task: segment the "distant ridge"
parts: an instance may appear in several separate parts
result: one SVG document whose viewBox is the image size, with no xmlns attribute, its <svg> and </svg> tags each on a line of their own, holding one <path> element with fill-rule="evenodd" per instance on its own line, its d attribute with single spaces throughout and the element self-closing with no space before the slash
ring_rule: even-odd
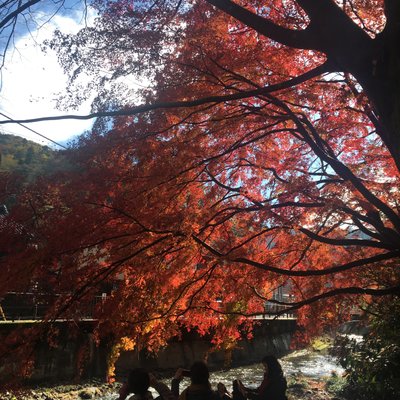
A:
<svg viewBox="0 0 400 400">
<path fill-rule="evenodd" d="M 11 172 L 18 173 L 24 182 L 28 183 L 33 181 L 39 176 L 62 170 L 68 169 L 68 165 L 65 159 L 63 151 L 56 151 L 47 146 L 43 146 L 27 139 L 12 135 L 0 133 L 0 172 Z"/>
</svg>

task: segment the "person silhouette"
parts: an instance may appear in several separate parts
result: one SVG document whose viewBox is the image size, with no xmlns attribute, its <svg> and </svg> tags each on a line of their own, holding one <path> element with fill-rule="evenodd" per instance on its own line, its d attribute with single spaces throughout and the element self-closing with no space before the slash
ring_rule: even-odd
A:
<svg viewBox="0 0 400 400">
<path fill-rule="evenodd" d="M 195 361 L 192 365 L 188 374 L 191 380 L 191 384 L 179 395 L 179 383 L 183 376 L 183 372 L 186 370 L 178 369 L 172 382 L 172 391 L 175 396 L 179 396 L 179 400 L 219 400 L 218 394 L 212 390 L 211 385 L 209 381 L 209 371 L 207 366 L 204 362 L 200 361 Z"/>
<path fill-rule="evenodd" d="M 176 400 L 176 398 L 165 384 L 157 380 L 153 375 L 142 368 L 137 368 L 130 371 L 127 382 L 120 388 L 118 400 L 125 400 L 131 393 L 132 395 L 128 400 L 152 400 L 153 398 L 152 393 L 148 390 L 151 386 L 161 395 L 156 399 L 163 400 Z"/>
<path fill-rule="evenodd" d="M 237 380 L 237 390 L 234 390 L 234 400 L 242 400 L 246 398 L 253 400 L 287 400 L 286 394 L 287 384 L 286 379 L 284 376 L 282 368 L 277 358 L 272 355 L 267 355 L 261 360 L 264 368 L 264 377 L 260 386 L 255 389 L 245 387 L 240 380 Z"/>
</svg>

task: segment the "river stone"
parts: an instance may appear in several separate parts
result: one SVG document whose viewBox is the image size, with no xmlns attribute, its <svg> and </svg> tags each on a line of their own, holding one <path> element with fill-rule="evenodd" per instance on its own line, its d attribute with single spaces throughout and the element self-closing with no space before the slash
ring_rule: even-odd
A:
<svg viewBox="0 0 400 400">
<path fill-rule="evenodd" d="M 101 391 L 97 388 L 93 387 L 88 387 L 90 388 L 86 388 L 79 393 L 79 398 L 84 399 L 92 399 L 96 397 L 97 396 L 101 395 Z"/>
</svg>

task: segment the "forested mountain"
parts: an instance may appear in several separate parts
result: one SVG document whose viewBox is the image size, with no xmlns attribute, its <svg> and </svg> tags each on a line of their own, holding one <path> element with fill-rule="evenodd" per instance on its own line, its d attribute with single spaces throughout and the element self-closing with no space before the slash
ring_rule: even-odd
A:
<svg viewBox="0 0 400 400">
<path fill-rule="evenodd" d="M 2 134 L 0 132 L 0 204 L 5 204 L 9 208 L 15 204 L 16 198 L 21 189 L 26 185 L 33 182 L 39 177 L 52 174 L 60 171 L 64 171 L 70 168 L 70 164 L 66 161 L 65 152 L 54 150 L 47 146 L 43 146 L 39 144 L 17 136 Z"/>
<path fill-rule="evenodd" d="M 32 182 L 36 177 L 68 168 L 63 152 L 56 151 L 47 146 L 43 146 L 39 144 L 17 136 L 2 134 L 0 132 L 0 172 L 10 172 L 17 173 L 22 177 L 24 182 Z"/>
</svg>

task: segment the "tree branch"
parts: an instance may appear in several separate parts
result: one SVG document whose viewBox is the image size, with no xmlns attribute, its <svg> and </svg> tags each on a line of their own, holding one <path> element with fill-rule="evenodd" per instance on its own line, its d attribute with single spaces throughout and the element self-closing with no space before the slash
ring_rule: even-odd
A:
<svg viewBox="0 0 400 400">
<path fill-rule="evenodd" d="M 285 45 L 291 47 L 303 49 L 315 49 L 315 39 L 309 33 L 307 29 L 303 30 L 293 30 L 282 27 L 265 18 L 260 16 L 229 0 L 205 0 L 210 4 L 241 22 L 247 26 L 252 28 L 257 32 L 277 42 Z"/>
<path fill-rule="evenodd" d="M 394 259 L 400 256 L 400 250 L 391 251 L 370 257 L 357 260 L 341 265 L 323 269 L 305 270 L 291 270 L 275 267 L 242 257 L 230 258 L 226 255 L 219 252 L 199 238 L 194 235 L 192 235 L 193 240 L 209 251 L 213 255 L 218 258 L 229 262 L 240 263 L 261 269 L 262 270 L 286 276 L 323 276 L 346 271 L 357 267 L 361 267 L 378 262 Z"/>
<path fill-rule="evenodd" d="M 335 289 L 320 294 L 309 298 L 302 301 L 292 303 L 275 300 L 269 300 L 270 303 L 286 306 L 288 307 L 285 312 L 294 310 L 321 300 L 340 295 L 366 295 L 377 296 L 396 295 L 400 295 L 400 286 L 388 287 L 390 288 L 380 289 L 365 288 L 355 287 L 347 287 Z"/>
<path fill-rule="evenodd" d="M 58 309 L 55 315 L 48 317 L 43 321 L 54 321 L 60 318 L 72 305 L 74 303 L 80 300 L 89 290 L 102 282 L 108 277 L 112 274 L 122 265 L 126 262 L 134 258 L 149 249 L 153 247 L 167 239 L 170 238 L 170 235 L 166 235 L 158 238 L 152 242 L 140 248 L 133 253 L 110 264 L 106 267 L 97 272 L 93 278 L 83 283 L 83 285 L 77 288 L 75 291 L 67 301 L 64 301 L 63 305 Z"/>
<path fill-rule="evenodd" d="M 5 17 L 0 23 L 0 29 L 3 27 L 10 21 L 14 18 L 33 5 L 39 2 L 41 0 L 31 0 L 26 3 L 22 5 Z"/>
<path fill-rule="evenodd" d="M 318 138 L 319 136 L 313 125 L 304 117 L 301 119 L 295 114 L 287 104 L 270 94 L 264 95 L 274 104 L 286 112 L 291 118 L 296 125 L 299 132 L 302 136 L 305 142 L 308 143 L 311 148 L 318 157 L 332 167 L 335 172 L 341 177 L 350 181 L 357 190 L 361 193 L 364 198 L 379 210 L 383 212 L 392 222 L 396 228 L 400 233 L 400 216 L 366 187 L 363 183 L 346 165 L 339 161 L 334 154 L 328 154 L 327 150 L 325 145 L 321 146 L 317 144 L 313 138 L 314 137 Z M 310 134 L 307 128 L 313 133 Z M 328 149 L 329 153 L 333 153 L 329 149 Z"/>
<path fill-rule="evenodd" d="M 198 306 L 194 308 L 206 309 L 222 315 L 238 315 L 247 318 L 256 317 L 262 315 L 275 315 L 276 317 L 301 308 L 302 307 L 316 302 L 325 299 L 341 295 L 366 295 L 382 297 L 381 296 L 393 295 L 400 296 L 400 285 L 383 289 L 378 289 L 355 287 L 349 287 L 334 289 L 306 299 L 302 301 L 291 303 L 274 300 L 268 300 L 269 303 L 285 306 L 285 308 L 279 311 L 269 311 L 249 313 L 245 313 L 238 311 L 222 311 L 209 306 L 205 307 Z M 261 295 L 260 298 L 264 299 Z"/>
<path fill-rule="evenodd" d="M 96 112 L 85 115 L 71 115 L 51 116 L 26 119 L 22 119 L 0 120 L 0 125 L 15 123 L 31 123 L 44 121 L 65 120 L 75 119 L 80 120 L 85 120 L 102 117 L 131 116 L 155 110 L 163 109 L 182 108 L 190 108 L 209 103 L 217 104 L 254 97 L 289 88 L 298 85 L 329 71 L 331 66 L 326 61 L 325 63 L 301 75 L 280 83 L 248 91 L 218 96 L 212 96 L 191 100 L 187 100 L 167 102 L 157 102 L 153 104 L 146 104 L 128 108 L 112 111 Z"/>
<path fill-rule="evenodd" d="M 363 239 L 338 239 L 330 238 L 315 234 L 315 233 L 307 229 L 303 228 L 299 228 L 300 231 L 310 238 L 319 242 L 328 244 L 336 246 L 363 246 L 383 249 L 394 250 L 398 248 L 398 246 L 394 244 L 393 245 L 384 243 L 380 241 L 376 241 Z"/>
</svg>

